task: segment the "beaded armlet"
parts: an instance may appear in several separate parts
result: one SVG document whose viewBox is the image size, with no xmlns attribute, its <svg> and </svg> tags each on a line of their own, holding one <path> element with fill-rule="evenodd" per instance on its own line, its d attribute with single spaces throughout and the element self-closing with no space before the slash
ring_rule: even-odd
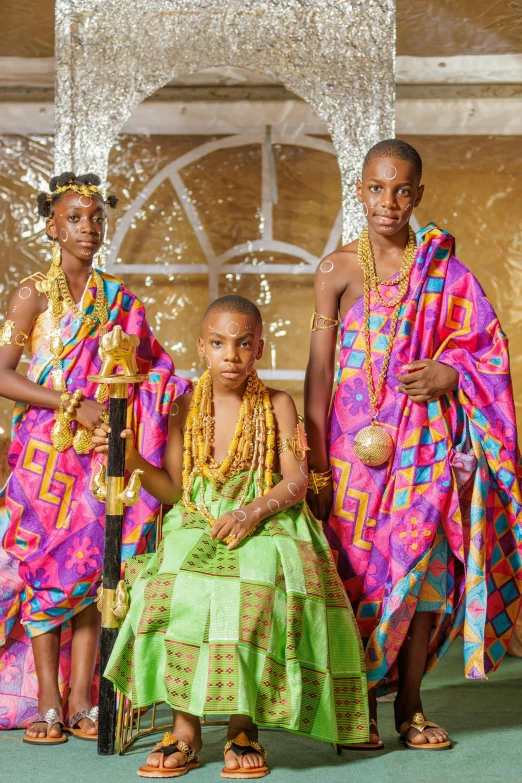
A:
<svg viewBox="0 0 522 783">
<path fill-rule="evenodd" d="M 310 323 L 310 331 L 314 332 L 315 331 L 328 330 L 326 329 L 337 328 L 340 324 L 340 320 L 331 318 L 323 315 L 317 312 L 314 306 Z"/>
<path fill-rule="evenodd" d="M 278 440 L 277 445 L 279 455 L 280 454 L 286 451 L 292 451 L 295 458 L 299 461 L 304 461 L 306 457 L 306 452 L 311 449 L 308 447 L 306 434 L 303 428 L 299 424 L 295 430 L 295 434 L 290 438 L 283 440 Z"/>
</svg>

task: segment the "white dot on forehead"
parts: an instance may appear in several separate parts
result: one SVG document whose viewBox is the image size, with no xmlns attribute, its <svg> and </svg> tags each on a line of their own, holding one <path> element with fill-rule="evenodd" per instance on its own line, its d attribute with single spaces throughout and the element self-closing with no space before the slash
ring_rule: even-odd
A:
<svg viewBox="0 0 522 783">
<path fill-rule="evenodd" d="M 83 196 L 84 195 L 80 195 L 79 200 L 80 205 L 84 207 L 88 207 L 91 206 L 92 202 L 92 198 Z M 82 198 L 83 200 L 84 198 L 87 203 L 83 203 Z"/>
<path fill-rule="evenodd" d="M 247 516 L 245 512 L 243 511 L 238 510 L 233 512 L 233 516 L 239 521 L 242 522 L 246 520 Z"/>
<path fill-rule="evenodd" d="M 240 329 L 239 325 L 235 322 L 229 322 L 226 327 L 226 331 L 228 335 L 234 337 L 238 335 L 240 330 Z"/>
<path fill-rule="evenodd" d="M 388 180 L 393 180 L 397 175 L 397 171 L 396 167 L 392 165 L 389 165 L 384 168 L 383 173 L 384 178 Z"/>
<path fill-rule="evenodd" d="M 332 261 L 328 259 L 326 259 L 321 263 L 319 267 L 320 271 L 324 273 L 328 273 L 332 271 L 334 269 L 334 265 Z"/>
<path fill-rule="evenodd" d="M 19 293 L 19 297 L 22 299 L 27 299 L 31 294 L 32 293 L 30 288 L 28 287 L 24 287 L 20 289 Z"/>
</svg>

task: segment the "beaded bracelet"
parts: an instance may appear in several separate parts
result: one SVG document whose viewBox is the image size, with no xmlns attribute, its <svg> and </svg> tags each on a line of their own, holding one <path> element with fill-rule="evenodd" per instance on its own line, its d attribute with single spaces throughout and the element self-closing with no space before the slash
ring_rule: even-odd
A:
<svg viewBox="0 0 522 783">
<path fill-rule="evenodd" d="M 79 389 L 77 389 L 72 396 L 67 407 L 64 411 L 64 416 L 69 422 L 76 418 L 76 409 L 80 403 L 83 397 L 83 392 Z"/>
</svg>

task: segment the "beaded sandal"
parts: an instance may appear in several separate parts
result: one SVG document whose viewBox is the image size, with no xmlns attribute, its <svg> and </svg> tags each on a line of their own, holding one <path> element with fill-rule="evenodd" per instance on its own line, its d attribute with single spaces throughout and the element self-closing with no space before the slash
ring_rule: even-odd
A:
<svg viewBox="0 0 522 783">
<path fill-rule="evenodd" d="M 149 778 L 172 778 L 184 775 L 191 769 L 199 767 L 201 762 L 190 744 L 178 739 L 170 732 L 166 732 L 161 741 L 154 746 L 151 753 L 157 752 L 161 753 L 160 764 L 158 768 L 147 764 L 140 767 L 137 772 L 138 776 Z M 165 757 L 177 752 L 181 752 L 187 757 L 184 765 L 172 768 L 165 768 L 164 763 Z"/>
<path fill-rule="evenodd" d="M 29 744 L 40 744 L 45 745 L 62 744 L 67 741 L 67 736 L 63 733 L 58 737 L 50 737 L 48 733 L 49 729 L 58 724 L 63 729 L 64 725 L 63 720 L 56 710 L 51 708 L 45 713 L 38 713 L 31 721 L 31 726 L 36 723 L 44 723 L 48 724 L 47 735 L 46 737 L 30 737 L 25 734 L 22 741 Z"/>
<path fill-rule="evenodd" d="M 68 721 L 68 724 L 65 731 L 70 733 L 79 739 L 89 741 L 98 741 L 98 735 L 86 733 L 82 729 L 78 727 L 79 722 L 87 717 L 94 725 L 98 723 L 99 710 L 97 706 L 88 711 L 84 710 L 76 712 Z"/>
<path fill-rule="evenodd" d="M 419 732 L 423 733 L 426 728 L 442 728 L 437 724 L 426 720 L 421 712 L 416 712 L 411 721 L 405 721 L 400 727 L 400 740 L 405 743 L 408 749 L 417 750 L 435 751 L 444 750 L 448 750 L 452 748 L 452 743 L 449 738 L 443 742 L 431 743 L 426 739 L 425 743 L 416 744 L 406 740 L 406 734 L 409 728 L 414 728 Z"/>
<path fill-rule="evenodd" d="M 243 730 L 232 740 L 228 740 L 224 749 L 224 755 L 226 758 L 227 751 L 232 750 L 238 758 L 250 752 L 255 752 L 261 754 L 266 762 L 267 755 L 266 751 L 259 743 L 254 740 L 250 740 Z M 230 769 L 225 766 L 221 772 L 221 777 L 226 778 L 237 778 L 241 779 L 258 778 L 264 777 L 270 773 L 269 769 L 266 764 L 262 767 L 247 768 L 239 767 L 236 769 Z"/>
<path fill-rule="evenodd" d="M 343 749 L 348 751 L 352 750 L 359 751 L 376 751 L 384 749 L 384 743 L 382 739 L 379 739 L 377 743 L 365 742 L 350 744 L 340 744 L 336 746 L 337 754 L 341 755 Z M 377 723 L 375 719 L 371 718 L 369 723 L 370 727 L 374 727 L 377 732 Z"/>
</svg>

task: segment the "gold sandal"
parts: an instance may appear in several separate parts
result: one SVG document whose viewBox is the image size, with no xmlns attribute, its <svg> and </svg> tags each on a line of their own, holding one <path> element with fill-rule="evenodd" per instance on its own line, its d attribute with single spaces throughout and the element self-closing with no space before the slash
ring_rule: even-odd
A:
<svg viewBox="0 0 522 783">
<path fill-rule="evenodd" d="M 156 744 L 150 753 L 161 752 L 160 767 L 155 767 L 147 764 L 140 767 L 137 772 L 138 776 L 149 778 L 172 778 L 184 775 L 191 769 L 199 767 L 201 763 L 196 753 L 190 744 L 178 739 L 171 732 L 166 732 L 161 741 Z M 164 758 L 176 752 L 182 752 L 186 757 L 186 763 L 180 766 L 173 768 L 164 768 Z"/>
<path fill-rule="evenodd" d="M 256 740 L 250 740 L 243 730 L 232 740 L 228 740 L 224 749 L 224 755 L 226 758 L 227 751 L 232 750 L 238 758 L 251 751 L 256 752 L 262 755 L 266 762 L 267 754 L 264 748 Z M 262 767 L 258 767 L 247 769 L 240 766 L 236 769 L 230 769 L 225 766 L 221 772 L 221 777 L 226 778 L 237 778 L 241 779 L 260 778 L 269 775 L 270 771 L 266 764 Z"/>
<path fill-rule="evenodd" d="M 423 714 L 419 712 L 414 714 L 411 722 L 405 721 L 400 728 L 400 740 L 404 742 L 407 748 L 414 750 L 427 750 L 432 751 L 447 750 L 452 748 L 452 742 L 449 738 L 445 742 L 430 743 L 427 739 L 425 743 L 416 744 L 406 740 L 406 734 L 409 728 L 413 728 L 422 733 L 427 728 L 442 728 L 437 724 L 426 720 Z"/>
</svg>

